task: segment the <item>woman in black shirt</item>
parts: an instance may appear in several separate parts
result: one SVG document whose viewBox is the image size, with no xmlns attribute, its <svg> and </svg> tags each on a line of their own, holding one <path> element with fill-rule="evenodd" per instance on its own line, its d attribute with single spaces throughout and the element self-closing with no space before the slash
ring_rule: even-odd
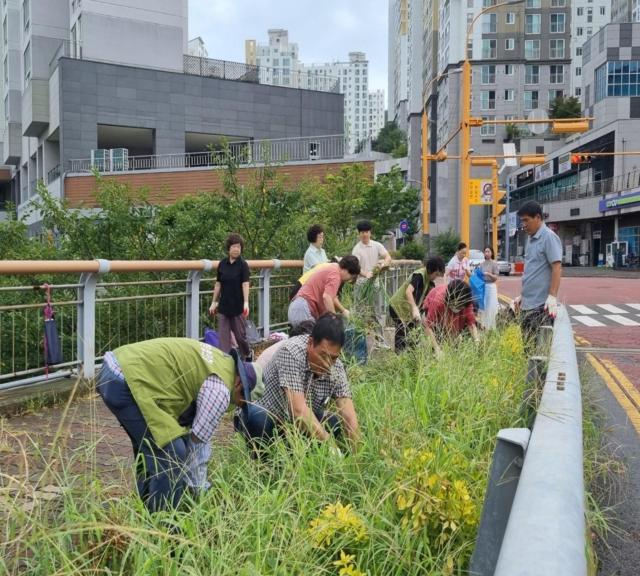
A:
<svg viewBox="0 0 640 576">
<path fill-rule="evenodd" d="M 245 358 L 250 357 L 250 351 L 246 336 L 245 320 L 249 314 L 249 287 L 250 273 L 248 264 L 241 256 L 244 245 L 242 237 L 238 234 L 232 233 L 226 238 L 225 247 L 228 257 L 219 262 L 212 303 L 208 311 L 212 316 L 219 312 L 218 331 L 222 350 L 228 353 L 231 349 L 231 333 L 233 333 L 241 354 Z"/>
</svg>

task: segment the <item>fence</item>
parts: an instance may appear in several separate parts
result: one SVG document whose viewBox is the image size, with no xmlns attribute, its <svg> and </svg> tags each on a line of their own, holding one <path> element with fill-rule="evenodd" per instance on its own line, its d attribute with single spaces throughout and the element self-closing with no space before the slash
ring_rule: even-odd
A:
<svg viewBox="0 0 640 576">
<path fill-rule="evenodd" d="M 109 158 L 93 161 L 89 159 L 73 159 L 68 162 L 67 171 L 71 173 L 87 173 L 97 169 L 100 173 L 148 170 L 166 170 L 216 167 L 225 166 L 230 159 L 239 165 L 247 165 L 271 162 L 282 163 L 315 160 L 340 159 L 344 157 L 345 146 L 344 135 L 329 135 L 235 142 L 228 144 L 227 149 L 178 154 L 131 156 L 126 160 L 118 159 L 112 164 Z"/>
<path fill-rule="evenodd" d="M 45 301 L 42 278 L 46 278 L 51 288 L 64 362 L 50 368 L 58 378 L 77 372 L 88 378 L 94 376 L 96 365 L 106 351 L 131 342 L 165 336 L 199 338 L 211 320 L 208 313 L 215 278 L 213 273 L 218 263 L 211 261 L 6 261 L 0 262 L 0 354 L 0 390 L 27 384 L 44 379 L 43 317 L 42 311 Z M 250 295 L 251 317 L 264 339 L 273 331 L 286 330 L 289 293 L 302 268 L 302 261 L 270 260 L 266 261 L 248 261 L 252 272 Z M 388 294 L 396 290 L 418 263 L 396 260 L 382 278 Z M 18 276 L 29 276 L 31 283 L 17 282 Z"/>
<path fill-rule="evenodd" d="M 259 68 L 255 65 L 188 55 L 183 56 L 184 73 L 199 76 L 223 79 L 255 83 L 259 83 Z"/>
</svg>

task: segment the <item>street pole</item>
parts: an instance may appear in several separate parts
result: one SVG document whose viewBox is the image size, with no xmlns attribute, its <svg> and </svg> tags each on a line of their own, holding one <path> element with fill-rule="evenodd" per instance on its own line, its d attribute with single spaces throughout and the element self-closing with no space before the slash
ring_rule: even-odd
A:
<svg viewBox="0 0 640 576">
<path fill-rule="evenodd" d="M 422 187 L 422 228 L 423 242 L 426 244 L 428 240 L 430 220 L 430 191 L 428 187 L 428 172 L 429 164 L 425 157 L 430 153 L 427 149 L 428 143 L 428 123 L 426 105 L 423 110 L 422 119 Z"/>
<path fill-rule="evenodd" d="M 498 208 L 500 197 L 499 199 L 498 178 L 498 167 L 496 162 L 492 168 L 492 188 L 493 192 L 492 197 L 492 208 L 491 212 L 492 216 L 491 218 L 492 226 L 492 245 L 494 256 L 497 257 L 498 253 L 498 225 L 499 217 Z"/>
<path fill-rule="evenodd" d="M 506 197 L 506 207 L 505 230 L 505 260 L 509 263 L 510 253 L 510 200 L 511 184 L 508 178 L 506 188 L 507 192 Z"/>
<path fill-rule="evenodd" d="M 465 59 L 462 67 L 461 114 L 460 167 L 460 174 L 459 178 L 460 184 L 459 192 L 460 212 L 460 235 L 461 241 L 469 245 L 470 239 L 470 213 L 469 196 L 470 160 L 469 153 L 471 142 L 471 135 L 469 121 L 471 114 L 471 65 L 468 58 L 467 47 L 465 43 Z"/>
</svg>

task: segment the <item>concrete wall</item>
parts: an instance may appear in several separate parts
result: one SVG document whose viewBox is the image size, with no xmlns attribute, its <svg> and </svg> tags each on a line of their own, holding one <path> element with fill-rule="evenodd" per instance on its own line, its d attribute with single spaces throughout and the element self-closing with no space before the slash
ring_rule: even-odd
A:
<svg viewBox="0 0 640 576">
<path fill-rule="evenodd" d="M 97 147 L 97 124 L 155 129 L 155 154 L 183 153 L 185 149 L 185 132 L 194 132 L 238 136 L 256 139 L 266 139 L 316 135 L 341 134 L 343 127 L 343 95 L 200 77 L 176 73 L 62 58 L 60 65 L 61 104 L 60 121 L 61 160 L 64 164 L 71 159 L 89 158 L 91 150 Z"/>
</svg>

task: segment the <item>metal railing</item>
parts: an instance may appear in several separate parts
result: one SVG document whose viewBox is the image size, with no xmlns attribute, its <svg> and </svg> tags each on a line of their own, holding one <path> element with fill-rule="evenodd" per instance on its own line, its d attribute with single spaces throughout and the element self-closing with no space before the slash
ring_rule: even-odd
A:
<svg viewBox="0 0 640 576">
<path fill-rule="evenodd" d="M 61 166 L 62 165 L 58 164 L 48 171 L 46 180 L 47 184 L 49 184 L 54 181 L 60 178 L 61 174 Z"/>
<path fill-rule="evenodd" d="M 227 150 L 215 150 L 199 152 L 140 156 L 130 156 L 125 164 L 120 160 L 117 166 L 112 166 L 109 159 L 102 159 L 92 163 L 90 158 L 69 160 L 67 167 L 67 173 L 84 173 L 94 171 L 116 173 L 126 171 L 194 169 L 225 166 L 230 158 L 238 165 L 260 164 L 267 162 L 282 163 L 319 160 L 343 159 L 345 150 L 344 134 L 263 140 L 256 140 L 230 143 Z"/>
<path fill-rule="evenodd" d="M 259 66 L 259 82 L 262 84 L 334 93 L 340 93 L 340 79 L 339 77 L 307 71 L 283 69 Z"/>
<path fill-rule="evenodd" d="M 512 211 L 517 210 L 527 201 L 534 200 L 544 204 L 602 196 L 614 193 L 621 192 L 635 188 L 640 187 L 640 171 L 633 171 L 603 180 L 591 181 L 584 184 L 580 184 L 576 183 L 568 186 L 561 186 L 553 188 L 549 190 L 540 191 L 533 189 L 525 194 L 515 199 L 511 198 L 510 207 Z"/>
<path fill-rule="evenodd" d="M 258 66 L 237 62 L 207 58 L 189 55 L 183 55 L 184 73 L 206 77 L 255 83 L 259 83 L 259 71 Z"/>
<path fill-rule="evenodd" d="M 64 362 L 49 368 L 53 377 L 65 377 L 77 372 L 88 378 L 94 377 L 96 366 L 106 351 L 131 342 L 166 336 L 200 338 L 205 326 L 212 323 L 208 310 L 211 300 L 217 262 L 208 260 L 190 261 L 0 261 L 0 390 L 17 387 L 43 380 L 45 374 L 43 341 L 45 292 L 43 284 L 34 278 L 48 278 Z M 250 316 L 264 339 L 272 332 L 286 329 L 290 290 L 301 273 L 302 261 L 248 261 L 252 271 L 250 295 Z M 415 261 L 395 261 L 383 278 L 388 293 L 394 292 L 419 264 Z"/>
</svg>

